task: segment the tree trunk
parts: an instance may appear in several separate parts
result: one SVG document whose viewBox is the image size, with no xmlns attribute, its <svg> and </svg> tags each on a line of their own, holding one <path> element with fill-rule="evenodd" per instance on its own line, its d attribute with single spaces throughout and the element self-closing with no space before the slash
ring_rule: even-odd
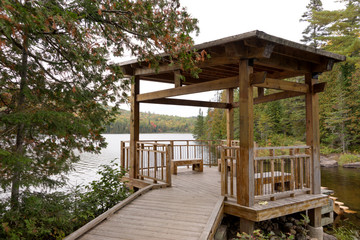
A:
<svg viewBox="0 0 360 240">
<path fill-rule="evenodd" d="M 24 110 L 25 106 L 24 107 L 25 101 L 25 89 L 27 86 L 27 77 L 28 59 L 28 55 L 27 51 L 28 43 L 27 37 L 25 32 L 22 53 L 22 60 L 20 74 L 20 88 L 17 106 L 17 111 L 20 112 Z M 14 164 L 14 168 L 12 180 L 11 199 L 11 208 L 16 210 L 19 206 L 19 195 L 20 183 L 22 163 L 18 159 Z M 24 136 L 25 134 L 24 123 L 20 123 L 17 127 L 16 144 L 16 159 L 24 155 Z"/>
</svg>

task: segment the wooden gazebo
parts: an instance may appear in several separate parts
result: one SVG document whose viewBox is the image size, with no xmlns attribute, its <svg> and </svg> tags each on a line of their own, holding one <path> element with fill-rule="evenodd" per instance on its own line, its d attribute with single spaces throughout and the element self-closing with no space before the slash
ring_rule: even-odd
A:
<svg viewBox="0 0 360 240">
<path fill-rule="evenodd" d="M 131 132 L 129 152 L 129 179 L 143 179 L 143 175 L 139 174 L 140 169 L 138 149 L 139 135 L 139 103 L 165 104 L 219 108 L 227 109 L 227 144 L 228 148 L 224 148 L 223 162 L 228 159 L 235 162 L 236 174 L 230 178 L 236 179 L 235 201 L 225 203 L 225 212 L 241 217 L 241 230 L 250 232 L 255 222 L 280 215 L 268 209 L 266 213 L 258 213 L 255 206 L 257 192 L 263 192 L 264 178 L 261 171 L 262 165 L 257 165 L 254 160 L 266 161 L 266 157 L 262 159 L 254 157 L 253 116 L 253 105 L 262 103 L 299 96 L 305 96 L 306 108 L 306 148 L 303 153 L 298 155 L 290 150 L 288 159 L 292 159 L 289 174 L 290 184 L 288 197 L 295 197 L 294 191 L 299 190 L 295 181 L 296 170 L 294 166 L 296 159 L 303 157 L 309 161 L 299 164 L 303 168 L 307 168 L 306 173 L 300 172 L 299 178 L 308 177 L 303 185 L 307 185 L 306 195 L 311 196 L 288 208 L 281 211 L 280 216 L 303 210 L 309 210 L 312 226 L 317 227 L 321 226 L 321 207 L 327 203 L 321 195 L 320 159 L 319 113 L 318 94 L 324 90 L 325 83 L 318 82 L 318 77 L 322 72 L 330 71 L 335 63 L 346 60 L 344 56 L 320 50 L 280 38 L 272 36 L 260 31 L 250 32 L 209 42 L 194 46 L 199 51 L 204 50 L 212 56 L 199 64 L 202 71 L 197 79 L 185 72 L 182 72 L 180 66 L 164 64 L 155 70 L 135 61 L 126 62 L 121 65 L 126 75 L 135 79 L 131 89 Z M 227 102 L 212 102 L 170 98 L 177 96 L 208 91 L 213 90 L 227 90 Z M 143 94 L 138 91 L 141 80 L 175 84 L 173 88 Z M 235 147 L 230 145 L 233 139 L 233 109 L 238 107 L 240 115 L 240 134 L 239 145 Z M 239 88 L 239 102 L 233 102 L 233 88 Z M 304 76 L 304 82 L 293 82 L 285 79 L 298 76 Z M 227 184 L 227 170 L 223 170 L 222 177 L 222 185 Z M 264 94 L 264 88 L 280 90 L 275 93 L 269 94 Z M 225 155 L 233 149 L 237 149 L 236 156 L 230 157 Z M 283 186 L 286 179 L 283 173 L 279 180 Z M 186 81 L 181 81 L 180 74 L 185 75 Z M 222 194 L 229 194 L 228 190 L 223 189 Z M 273 172 L 270 177 L 274 182 L 275 176 Z M 253 94 L 256 87 L 258 92 Z M 274 155 L 269 158 L 277 159 Z M 258 172 L 260 177 L 256 181 Z"/>
</svg>

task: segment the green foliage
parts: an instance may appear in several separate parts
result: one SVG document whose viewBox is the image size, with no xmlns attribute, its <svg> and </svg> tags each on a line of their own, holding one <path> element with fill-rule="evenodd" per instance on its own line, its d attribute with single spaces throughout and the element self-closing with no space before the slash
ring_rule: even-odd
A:
<svg viewBox="0 0 360 240">
<path fill-rule="evenodd" d="M 176 132 L 183 133 L 187 133 L 192 131 L 194 127 L 195 117 L 184 117 L 174 116 L 155 114 L 148 112 L 140 112 L 140 126 L 139 128 L 141 133 L 172 133 Z M 125 110 L 120 110 L 114 121 L 105 127 L 106 128 L 105 133 L 130 133 L 130 112 Z"/>
<path fill-rule="evenodd" d="M 303 14 L 301 19 L 299 20 L 302 22 L 308 22 L 309 24 L 302 33 L 303 33 L 303 39 L 301 39 L 302 42 L 316 48 L 320 47 L 320 46 L 324 43 L 319 40 L 319 37 L 323 36 L 325 34 L 323 25 L 317 24 L 312 21 L 313 19 L 313 14 L 317 12 L 321 12 L 323 9 L 321 0 L 310 0 L 309 4 L 307 6 L 307 11 Z"/>
<path fill-rule="evenodd" d="M 332 229 L 334 230 L 330 232 L 338 239 L 345 240 L 352 240 L 359 239 L 360 237 L 360 226 L 359 226 L 348 221 L 342 221 L 338 227 Z"/>
<path fill-rule="evenodd" d="M 83 0 L 79 1 L 19 1 L 1 0 L 0 5 L 0 143 L 2 152 L 1 157 L 0 183 L 3 188 L 11 191 L 13 209 L 18 206 L 21 187 L 34 186 L 54 187 L 63 184 L 64 176 L 79 159 L 75 152 L 85 152 L 98 153 L 106 145 L 105 140 L 101 135 L 105 128 L 114 118 L 120 103 L 124 102 L 127 96 L 128 87 L 132 79 L 125 79 L 120 65 L 113 63 L 114 56 L 121 57 L 127 52 L 147 62 L 148 67 L 156 68 L 161 62 L 181 65 L 183 70 L 189 72 L 196 77 L 200 69 L 195 66 L 196 62 L 201 61 L 205 53 L 197 53 L 192 49 L 193 43 L 190 33 L 198 31 L 197 20 L 193 18 L 181 7 L 179 0 L 139 1 L 116 0 L 102 1 Z M 169 55 L 157 55 L 161 52 Z M 51 177 L 57 175 L 57 180 Z"/>
<path fill-rule="evenodd" d="M 103 165 L 98 172 L 101 176 L 100 180 L 94 181 L 84 188 L 87 190 L 84 192 L 77 187 L 73 192 L 69 193 L 53 192 L 55 193 L 36 193 L 28 191 L 23 192 L 20 196 L 19 208 L 14 210 L 10 208 L 10 202 L 3 200 L 0 203 L 0 239 L 61 239 L 85 224 L 94 218 L 107 210 L 128 196 L 129 192 L 119 181 L 123 175 L 124 171 L 119 170 L 119 166 L 113 163 L 110 167 Z"/>
<path fill-rule="evenodd" d="M 204 139 L 205 135 L 205 126 L 203 113 L 200 108 L 199 113 L 199 115 L 197 117 L 193 131 L 193 137 L 196 139 Z"/>
<path fill-rule="evenodd" d="M 237 234 L 238 240 L 250 240 L 254 239 L 261 240 L 268 240 L 266 239 L 277 240 L 282 239 L 291 240 L 295 239 L 295 236 L 291 235 L 286 235 L 282 233 L 280 236 L 275 236 L 277 235 L 273 232 L 271 232 L 266 234 L 262 231 L 260 230 L 256 230 L 250 235 L 245 233 L 239 234 L 239 233 Z"/>
<path fill-rule="evenodd" d="M 86 212 L 77 212 L 77 215 L 81 216 L 87 212 L 91 212 L 91 215 L 97 216 L 106 211 L 128 196 L 128 191 L 123 184 L 119 182 L 122 177 L 125 173 L 125 170 L 120 170 L 120 165 L 112 161 L 112 165 L 101 165 L 102 169 L 97 173 L 101 175 L 101 177 L 99 180 L 93 181 L 85 187 L 85 192 L 80 195 L 80 205 L 76 208 Z"/>
<path fill-rule="evenodd" d="M 360 155 L 350 154 L 341 154 L 339 157 L 339 162 L 338 160 L 339 165 L 348 164 L 346 163 L 351 163 L 360 162 Z"/>
</svg>

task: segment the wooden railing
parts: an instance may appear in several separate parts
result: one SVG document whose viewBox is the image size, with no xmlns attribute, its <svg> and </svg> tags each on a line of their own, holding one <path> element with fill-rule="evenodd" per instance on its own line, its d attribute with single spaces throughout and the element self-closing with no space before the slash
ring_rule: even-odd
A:
<svg viewBox="0 0 360 240">
<path fill-rule="evenodd" d="M 272 195 L 276 193 L 282 193 L 284 192 L 292 194 L 298 191 L 310 191 L 310 146 L 290 146 L 288 147 L 269 147 L 257 148 L 255 153 L 254 166 L 255 192 L 255 196 L 259 196 Z"/>
<path fill-rule="evenodd" d="M 172 149 L 169 144 L 161 144 L 153 142 L 137 142 L 136 149 L 136 155 L 138 160 L 137 169 L 137 178 L 144 180 L 145 179 L 151 179 L 155 184 L 159 181 L 167 183 L 171 186 L 171 176 L 170 172 L 171 160 L 171 153 Z M 129 142 L 122 141 L 120 144 L 120 166 L 127 171 L 130 169 L 130 149 Z"/>
<path fill-rule="evenodd" d="M 288 195 L 290 196 L 299 192 L 306 193 L 310 191 L 311 174 L 310 171 L 310 146 L 290 146 L 288 147 L 262 147 L 254 149 L 254 182 L 249 184 L 254 184 L 254 191 L 255 199 L 271 198 L 282 195 Z M 239 147 L 228 147 L 222 146 L 221 151 L 221 195 L 229 197 L 236 197 L 236 165 L 239 160 Z"/>
<path fill-rule="evenodd" d="M 239 147 L 229 147 L 223 146 L 221 149 L 221 195 L 223 196 L 234 197 L 236 189 L 236 174 L 235 176 L 236 170 L 236 162 L 238 161 L 239 157 Z"/>
<path fill-rule="evenodd" d="M 219 141 L 211 140 L 153 140 L 142 140 L 138 143 L 150 143 L 165 144 L 170 145 L 171 149 L 171 159 L 176 160 L 195 158 L 202 158 L 205 165 L 212 166 L 217 165 L 217 161 L 220 157 L 220 147 L 223 142 L 224 141 L 218 140 Z M 121 151 L 120 156 L 121 166 L 128 170 L 130 156 L 129 141 L 122 141 L 120 144 Z"/>
<path fill-rule="evenodd" d="M 137 145 L 137 155 L 139 160 L 139 164 L 138 177 L 143 180 L 144 178 L 148 179 L 152 179 L 155 184 L 159 181 L 165 182 L 171 185 L 171 175 L 170 170 L 171 162 L 171 150 L 170 145 L 154 143 L 138 142 Z"/>
</svg>

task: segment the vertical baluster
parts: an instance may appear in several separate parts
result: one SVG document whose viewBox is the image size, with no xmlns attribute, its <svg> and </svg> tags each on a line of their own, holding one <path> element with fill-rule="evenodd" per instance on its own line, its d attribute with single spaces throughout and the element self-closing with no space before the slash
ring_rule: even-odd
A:
<svg viewBox="0 0 360 240">
<path fill-rule="evenodd" d="M 189 159 L 189 141 L 188 140 L 186 141 L 187 147 L 187 159 Z"/>
<path fill-rule="evenodd" d="M 120 160 L 121 158 L 120 163 L 120 167 L 124 169 L 125 169 L 125 143 L 126 142 L 122 141 L 120 143 L 120 150 L 121 148 L 120 153 L 121 153 Z"/>
<path fill-rule="evenodd" d="M 169 146 L 165 146 L 166 156 L 166 184 L 167 182 L 168 186 L 170 186 L 172 185 L 171 178 L 171 159 L 172 153 L 171 153 L 173 149 L 173 145 L 167 145 Z"/>
<path fill-rule="evenodd" d="M 225 149 L 222 149 L 221 154 L 221 195 L 224 196 L 227 194 L 227 181 L 226 183 L 227 178 L 226 174 L 227 168 L 225 160 Z"/>
<path fill-rule="evenodd" d="M 143 166 L 143 160 L 144 148 L 144 144 L 139 144 L 140 148 L 139 149 L 139 166 L 141 167 L 140 172 L 141 172 L 141 176 L 140 179 L 142 180 L 144 179 L 143 175 L 144 177 Z"/>
<path fill-rule="evenodd" d="M 304 174 L 304 162 L 306 158 L 300 157 L 302 158 L 298 158 L 299 160 L 300 167 L 299 172 L 299 179 L 300 183 L 299 184 L 299 188 L 302 189 L 304 188 L 304 178 L 303 180 Z"/>
<path fill-rule="evenodd" d="M 285 171 L 284 167 L 285 163 L 285 159 L 283 157 L 281 160 L 280 158 L 281 164 L 281 191 L 284 192 L 285 190 L 285 184 L 284 179 Z"/>
<path fill-rule="evenodd" d="M 275 191 L 275 185 L 274 170 L 274 160 L 272 157 L 270 161 L 271 161 L 271 193 L 274 193 Z M 275 152 L 274 149 L 270 149 L 269 152 L 270 152 L 270 156 L 273 157 L 274 157 Z"/>
<path fill-rule="evenodd" d="M 161 180 L 164 180 L 164 166 L 165 156 L 165 152 L 162 152 L 159 154 L 161 158 Z"/>
<path fill-rule="evenodd" d="M 208 155 L 209 167 L 211 167 L 211 141 L 208 141 Z"/>
<path fill-rule="evenodd" d="M 290 180 L 290 190 L 294 190 L 295 185 L 294 176 L 294 158 L 290 158 L 290 175 L 291 173 Z M 289 152 L 290 156 L 294 156 L 294 149 L 290 149 Z"/>
<path fill-rule="evenodd" d="M 234 186 L 233 182 L 234 180 L 234 176 L 233 161 L 233 157 L 231 155 L 233 154 L 230 154 L 230 194 L 233 198 L 234 194 L 234 190 L 233 192 Z M 230 151 L 231 153 L 231 150 Z M 227 166 L 226 167 L 227 169 Z"/>
<path fill-rule="evenodd" d="M 264 169 L 263 164 L 264 166 L 264 160 L 260 160 L 259 162 L 260 166 L 260 186 L 259 195 L 263 195 L 264 193 L 264 178 L 263 173 L 264 175 Z"/>
<path fill-rule="evenodd" d="M 155 151 L 154 153 L 154 178 L 155 178 L 153 182 L 156 183 L 157 183 L 157 179 L 156 181 L 157 177 L 157 173 L 158 169 L 157 164 L 157 158 L 155 157 L 156 155 Z"/>
</svg>

